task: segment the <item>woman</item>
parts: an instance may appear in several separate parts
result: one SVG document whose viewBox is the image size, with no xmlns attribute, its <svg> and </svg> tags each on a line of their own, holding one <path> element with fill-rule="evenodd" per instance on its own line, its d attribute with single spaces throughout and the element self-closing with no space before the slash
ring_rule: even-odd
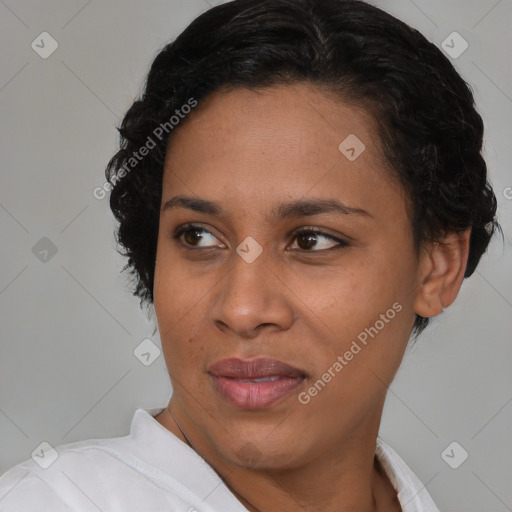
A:
<svg viewBox="0 0 512 512">
<path fill-rule="evenodd" d="M 206 11 L 158 54 L 150 70 L 143 96 L 132 104 L 121 125 L 121 148 L 108 165 L 107 176 L 113 186 L 110 205 L 119 223 L 118 238 L 135 279 L 134 295 L 155 309 L 164 354 L 174 390 L 166 409 L 137 409 L 129 436 L 62 445 L 45 470 L 32 461 L 17 465 L 0 479 L 1 510 L 206 511 L 439 511 L 430 495 L 404 461 L 378 435 L 386 392 L 400 364 L 410 336 L 417 335 L 456 298 L 464 278 L 472 275 L 496 228 L 496 202 L 481 154 L 483 127 L 470 90 L 445 56 L 418 32 L 379 9 L 358 0 L 236 0 Z"/>
</svg>

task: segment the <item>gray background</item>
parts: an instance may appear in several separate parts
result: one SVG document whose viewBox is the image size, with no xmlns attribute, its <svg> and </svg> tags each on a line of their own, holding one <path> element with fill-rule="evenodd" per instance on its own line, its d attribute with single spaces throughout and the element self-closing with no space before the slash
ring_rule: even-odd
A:
<svg viewBox="0 0 512 512">
<path fill-rule="evenodd" d="M 146 367 L 132 353 L 145 337 L 159 345 L 158 333 L 152 337 L 154 321 L 148 320 L 128 291 L 128 277 L 120 272 L 125 260 L 115 252 L 114 223 L 107 200 L 93 197 L 93 188 L 104 185 L 104 166 L 117 147 L 116 126 L 142 86 L 142 80 L 158 50 L 211 4 L 204 0 L 168 1 L 7 0 L 0 2 L 2 68 L 0 82 L 1 155 L 0 220 L 1 240 L 0 301 L 2 341 L 0 363 L 0 473 L 26 458 L 44 440 L 54 446 L 78 440 L 126 435 L 135 408 L 165 407 L 171 390 L 162 355 Z M 486 127 L 485 154 L 498 200 L 506 244 L 496 239 L 474 276 L 464 283 L 457 301 L 432 323 L 407 355 L 388 394 L 380 435 L 409 463 L 443 511 L 490 512 L 512 510 L 512 379 L 510 369 L 512 350 L 512 195 L 511 148 L 512 78 L 510 62 L 512 23 L 512 0 L 373 0 L 375 4 L 415 27 L 438 46 L 455 30 L 469 43 L 469 48 L 452 62 L 472 87 Z M 440 453 L 455 440 L 470 454 L 458 470 L 447 466 Z M 43 30 L 49 32 L 60 46 L 48 59 L 42 59 L 30 46 Z M 42 262 L 33 252 L 33 247 L 45 236 L 58 248 Z"/>
</svg>

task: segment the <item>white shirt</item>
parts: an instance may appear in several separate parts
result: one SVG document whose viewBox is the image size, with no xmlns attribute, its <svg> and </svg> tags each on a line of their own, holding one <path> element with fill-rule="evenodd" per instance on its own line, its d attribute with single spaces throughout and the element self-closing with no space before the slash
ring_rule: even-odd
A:
<svg viewBox="0 0 512 512">
<path fill-rule="evenodd" d="M 30 459 L 15 466 L 0 476 L 0 512 L 79 512 L 247 512 L 214 471 L 197 453 L 154 419 L 164 408 L 136 409 L 128 436 L 105 439 L 94 439 L 60 445 L 53 452 L 43 448 L 40 464 Z M 378 437 L 376 454 L 397 492 L 403 512 L 439 512 L 427 491 L 412 471 L 390 446 Z M 39 466 L 51 461 L 52 454 L 58 457 L 45 469 Z"/>
</svg>

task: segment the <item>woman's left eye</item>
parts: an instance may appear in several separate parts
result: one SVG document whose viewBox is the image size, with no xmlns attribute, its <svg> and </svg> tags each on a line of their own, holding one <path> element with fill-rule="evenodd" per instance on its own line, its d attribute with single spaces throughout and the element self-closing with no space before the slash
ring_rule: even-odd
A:
<svg viewBox="0 0 512 512">
<path fill-rule="evenodd" d="M 348 243 L 336 237 L 313 228 L 307 228 L 294 233 L 293 239 L 301 242 L 298 248 L 293 248 L 293 250 L 297 250 L 305 252 L 319 252 L 342 247 L 346 247 Z M 216 238 L 211 232 L 199 225 L 189 224 L 178 227 L 172 238 L 179 240 L 186 247 L 191 249 L 195 247 L 201 248 L 201 246 L 193 242 L 202 242 L 206 238 L 202 235 L 207 233 L 208 237 Z M 325 247 L 326 243 L 320 244 L 321 248 L 313 251 L 309 250 L 317 244 L 319 239 L 323 239 L 333 242 L 330 247 Z M 203 248 L 213 247 L 215 246 L 202 246 Z M 182 240 L 182 235 L 185 240 Z"/>
<path fill-rule="evenodd" d="M 303 250 L 306 252 L 318 252 L 338 248 L 347 246 L 348 244 L 342 240 L 336 237 L 329 235 L 318 230 L 309 228 L 310 229 L 304 229 L 300 231 L 295 233 L 294 239 L 301 240 L 305 241 L 306 249 L 299 247 L 299 250 Z M 322 239 L 329 240 L 335 244 L 330 247 L 326 247 L 324 242 L 324 247 L 316 251 L 309 251 L 308 248 L 317 243 L 318 239 Z"/>
</svg>

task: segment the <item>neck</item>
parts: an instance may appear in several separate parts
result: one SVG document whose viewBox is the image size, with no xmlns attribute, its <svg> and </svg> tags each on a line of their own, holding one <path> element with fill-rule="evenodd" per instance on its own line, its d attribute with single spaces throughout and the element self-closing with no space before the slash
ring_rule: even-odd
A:
<svg viewBox="0 0 512 512">
<path fill-rule="evenodd" d="M 327 453 L 320 453 L 307 463 L 285 468 L 265 467 L 242 467 L 221 454 L 194 426 L 185 413 L 178 408 L 175 409 L 170 405 L 155 419 L 169 430 L 206 460 L 241 503 L 251 512 L 272 512 L 276 510 L 283 512 L 309 511 L 336 512 L 350 511 L 371 512 L 401 511 L 395 491 L 375 455 L 375 446 L 381 414 L 380 410 L 371 418 L 335 446 L 331 445 Z M 378 418 L 377 422 L 369 420 Z"/>
</svg>

